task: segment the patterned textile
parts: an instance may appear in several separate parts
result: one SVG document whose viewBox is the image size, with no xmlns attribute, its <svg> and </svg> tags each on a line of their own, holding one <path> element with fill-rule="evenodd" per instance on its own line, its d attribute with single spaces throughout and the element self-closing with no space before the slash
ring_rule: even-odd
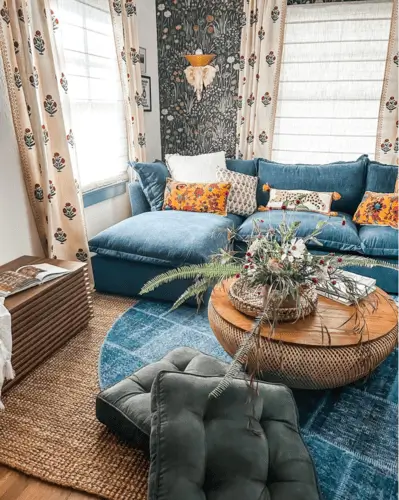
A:
<svg viewBox="0 0 399 500">
<path fill-rule="evenodd" d="M 257 202 L 256 198 L 258 178 L 253 176 L 231 171 L 226 168 L 217 167 L 217 178 L 218 182 L 227 182 L 231 183 L 231 187 L 227 204 L 227 212 L 243 216 L 248 216 L 254 213 L 257 208 Z"/>
<path fill-rule="evenodd" d="M 213 213 L 225 216 L 227 215 L 227 201 L 231 185 L 230 183 L 211 183 L 207 184 L 195 183 L 184 183 L 168 179 L 166 184 L 163 208 L 163 210 L 173 210 L 194 212 Z"/>
<path fill-rule="evenodd" d="M 398 434 L 398 353 L 396 349 L 366 380 L 334 390 L 320 391 L 294 390 L 294 396 L 298 406 L 301 431 L 315 464 L 324 500 L 397 500 Z M 101 389 L 114 384 L 144 366 L 160 359 L 168 352 L 180 346 L 188 346 L 228 362 L 232 359 L 226 354 L 210 328 L 206 308 L 202 308 L 198 314 L 195 308 L 183 306 L 169 313 L 170 304 L 143 300 L 129 310 L 116 321 L 107 336 L 101 350 L 99 361 L 99 377 Z"/>
<path fill-rule="evenodd" d="M 47 256 L 61 259 L 86 261 L 88 257 L 88 249 L 85 231 L 82 201 L 78 191 L 74 173 L 75 153 L 75 145 L 69 112 L 68 83 L 61 56 L 62 52 L 58 33 L 61 23 L 50 6 L 49 0 L 39 2 L 31 0 L 23 1 L 9 0 L 3 2 L 0 11 L 0 46 L 13 118 L 26 188 L 43 248 Z"/>
<path fill-rule="evenodd" d="M 238 137 L 237 156 L 246 159 L 254 157 L 271 158 L 280 73 L 282 56 L 285 20 L 287 6 L 285 0 L 249 0 L 243 3 L 246 20 L 242 30 L 239 85 L 237 127 Z"/>
<path fill-rule="evenodd" d="M 375 159 L 384 163 L 393 164 L 399 166 L 399 161 L 398 124 L 399 115 L 398 110 L 399 91 L 398 68 L 399 61 L 398 42 L 398 0 L 394 0 L 392 13 L 390 34 L 383 86 L 381 98 L 378 124 Z"/>
<path fill-rule="evenodd" d="M 235 157 L 235 135 L 237 111 L 234 98 L 237 93 L 239 69 L 239 53 L 243 12 L 241 0 L 181 0 L 175 1 L 156 0 L 157 18 L 158 54 L 160 97 L 161 136 L 163 155 L 178 152 L 183 155 L 196 155 L 216 151 L 225 150 L 228 157 Z M 182 54 L 193 54 L 200 47 L 205 54 L 216 53 L 212 66 L 219 68 L 214 80 L 202 93 L 202 100 L 198 101 L 193 88 L 187 81 L 184 71 L 186 64 L 182 58 Z"/>
<path fill-rule="evenodd" d="M 146 158 L 146 141 L 143 104 L 139 47 L 137 12 L 136 3 L 132 0 L 109 0 L 111 14 L 114 32 L 115 41 L 125 106 L 125 115 L 128 143 L 128 153 L 129 161 L 136 161 L 145 162 Z"/>
<path fill-rule="evenodd" d="M 337 212 L 331 212 L 331 206 L 332 202 L 340 199 L 341 197 L 337 192 L 321 192 L 302 190 L 288 190 L 270 189 L 270 196 L 266 209 L 278 209 L 295 210 L 310 211 L 330 215 L 337 215 Z"/>
<path fill-rule="evenodd" d="M 362 201 L 353 217 L 353 221 L 358 224 L 367 225 L 374 225 L 389 226 L 398 230 L 398 194 L 396 193 L 391 194 L 383 193 L 375 193 L 367 191 L 364 196 Z"/>
</svg>

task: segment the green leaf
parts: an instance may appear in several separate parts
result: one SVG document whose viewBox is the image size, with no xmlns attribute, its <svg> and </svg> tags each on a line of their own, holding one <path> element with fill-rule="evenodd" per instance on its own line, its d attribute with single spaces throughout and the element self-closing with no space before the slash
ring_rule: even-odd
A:
<svg viewBox="0 0 399 500">
<path fill-rule="evenodd" d="M 212 282 L 203 279 L 198 281 L 186 289 L 183 293 L 176 301 L 173 305 L 170 311 L 172 311 L 176 309 L 190 298 L 194 296 L 199 298 L 205 293 L 208 288 L 212 283 Z"/>
<path fill-rule="evenodd" d="M 150 292 L 162 285 L 173 281 L 177 279 L 194 279 L 198 277 L 209 278 L 218 281 L 229 278 L 239 273 L 241 269 L 241 265 L 232 263 L 224 265 L 216 262 L 212 262 L 203 264 L 180 267 L 182 268 L 173 269 L 157 276 L 145 284 L 140 292 L 140 295 Z"/>
</svg>

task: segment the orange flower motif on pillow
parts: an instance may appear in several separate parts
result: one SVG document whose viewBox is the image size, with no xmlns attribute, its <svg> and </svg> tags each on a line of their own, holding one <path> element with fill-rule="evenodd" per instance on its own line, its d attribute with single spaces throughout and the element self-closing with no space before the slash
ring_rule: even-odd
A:
<svg viewBox="0 0 399 500">
<path fill-rule="evenodd" d="M 164 198 L 163 210 L 171 210 L 197 212 L 209 213 L 213 213 L 225 216 L 227 215 L 227 201 L 231 186 L 231 183 L 209 183 L 205 184 L 195 183 L 182 183 L 171 179 L 167 179 Z"/>
<path fill-rule="evenodd" d="M 358 224 L 367 225 L 374 225 L 389 226 L 398 229 L 398 193 L 380 193 L 366 192 L 361 203 L 358 208 L 352 220 Z"/>
</svg>

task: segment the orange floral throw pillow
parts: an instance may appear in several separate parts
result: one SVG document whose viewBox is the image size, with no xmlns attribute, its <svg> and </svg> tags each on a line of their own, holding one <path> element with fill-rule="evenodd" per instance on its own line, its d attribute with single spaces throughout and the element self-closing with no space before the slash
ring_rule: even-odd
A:
<svg viewBox="0 0 399 500">
<path fill-rule="evenodd" d="M 164 198 L 163 210 L 171 210 L 195 212 L 212 213 L 224 216 L 227 216 L 227 201 L 231 186 L 231 183 L 186 183 L 175 181 L 171 179 L 167 179 Z"/>
<path fill-rule="evenodd" d="M 374 225 L 389 226 L 398 230 L 398 193 L 376 193 L 367 191 L 364 196 L 362 201 L 353 217 L 353 221 L 358 224 L 367 225 Z"/>
</svg>

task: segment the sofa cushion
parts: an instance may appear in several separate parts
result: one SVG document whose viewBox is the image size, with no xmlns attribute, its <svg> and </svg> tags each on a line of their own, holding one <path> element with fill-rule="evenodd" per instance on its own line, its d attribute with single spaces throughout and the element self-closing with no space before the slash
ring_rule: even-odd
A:
<svg viewBox="0 0 399 500">
<path fill-rule="evenodd" d="M 217 182 L 216 171 L 217 165 L 226 168 L 225 152 L 223 151 L 218 152 L 187 156 L 176 154 L 169 154 L 165 155 L 165 159 L 172 178 L 173 180 L 186 183 L 213 183 Z"/>
<path fill-rule="evenodd" d="M 163 204 L 167 177 L 171 177 L 166 166 L 163 162 L 157 161 L 153 163 L 133 163 L 133 169 L 137 172 L 140 184 L 152 211 L 161 210 Z"/>
<path fill-rule="evenodd" d="M 151 459 L 148 496 L 149 500 L 260 500 L 320 500 L 314 465 L 299 432 L 297 412 L 291 391 L 284 386 L 259 382 L 256 392 L 251 392 L 245 380 L 234 380 L 221 396 L 215 399 L 208 396 L 221 380 L 217 377 L 205 377 L 184 373 L 160 372 L 152 387 Z"/>
<path fill-rule="evenodd" d="M 393 193 L 395 190 L 395 186 L 396 180 L 398 176 L 398 167 L 394 165 L 388 165 L 384 164 L 374 161 L 370 161 L 367 170 L 366 191 L 381 193 Z"/>
<path fill-rule="evenodd" d="M 225 374 L 228 367 L 226 363 L 188 347 L 180 347 L 168 353 L 161 361 L 147 365 L 125 379 L 99 393 L 96 400 L 96 418 L 105 425 L 118 436 L 132 444 L 148 452 L 151 427 L 151 398 L 150 393 L 153 382 L 160 371 L 187 371 L 188 373 L 205 374 L 217 376 L 221 376 Z"/>
<path fill-rule="evenodd" d="M 229 241 L 228 231 L 240 225 L 244 221 L 242 217 L 230 214 L 225 217 L 214 214 L 173 211 L 155 211 L 143 213 L 127 219 L 105 230 L 90 240 L 89 245 L 91 251 L 101 255 L 127 260 L 174 267 L 189 263 L 193 264 L 206 262 L 211 254 L 216 252 L 221 248 L 226 248 Z"/>
<path fill-rule="evenodd" d="M 368 256 L 393 258 L 398 257 L 398 230 L 391 228 L 391 227 L 366 225 L 359 228 L 359 236 L 363 253 Z"/>
<path fill-rule="evenodd" d="M 361 252 L 361 244 L 356 225 L 352 221 L 349 215 L 341 213 L 337 216 L 331 217 L 323 214 L 310 212 L 296 212 L 285 212 L 287 223 L 298 221 L 302 222 L 297 231 L 297 236 L 302 237 L 309 235 L 315 228 L 318 222 L 326 220 L 329 224 L 323 227 L 318 238 L 323 245 L 322 250 L 328 251 L 333 250 L 348 252 Z M 259 225 L 263 230 L 271 227 L 275 228 L 283 221 L 284 211 L 278 210 L 273 210 L 266 212 L 256 212 L 245 220 L 238 230 L 238 239 L 244 240 L 251 236 L 253 229 L 253 222 L 255 219 L 264 221 Z M 319 245 L 311 242 L 307 245 L 311 248 L 322 249 Z M 346 224 L 343 227 L 342 223 L 344 216 L 346 220 Z"/>
<path fill-rule="evenodd" d="M 178 181 L 168 178 L 165 191 L 163 210 L 171 210 L 202 213 L 212 213 L 227 217 L 227 205 L 231 186 L 230 182 L 193 183 Z M 226 168 L 222 169 L 227 172 Z"/>
<path fill-rule="evenodd" d="M 253 176 L 231 171 L 225 168 L 217 167 L 217 174 L 218 182 L 228 182 L 231 186 L 229 193 L 227 204 L 227 208 L 228 212 L 247 217 L 252 214 L 257 210 L 256 196 L 258 177 Z"/>
<path fill-rule="evenodd" d="M 266 206 L 269 198 L 269 193 L 263 191 L 263 185 L 268 183 L 271 188 L 292 190 L 293 189 L 302 189 L 321 192 L 338 192 L 342 198 L 332 203 L 331 210 L 346 213 L 353 215 L 363 196 L 365 189 L 366 169 L 369 160 L 367 156 L 362 156 L 357 161 L 349 162 L 339 162 L 323 165 L 293 164 L 283 164 L 265 160 L 258 160 L 258 174 L 259 178 L 258 189 L 258 205 Z"/>
<path fill-rule="evenodd" d="M 257 159 L 248 160 L 230 159 L 226 159 L 226 166 L 228 170 L 246 175 L 257 176 Z"/>
</svg>

